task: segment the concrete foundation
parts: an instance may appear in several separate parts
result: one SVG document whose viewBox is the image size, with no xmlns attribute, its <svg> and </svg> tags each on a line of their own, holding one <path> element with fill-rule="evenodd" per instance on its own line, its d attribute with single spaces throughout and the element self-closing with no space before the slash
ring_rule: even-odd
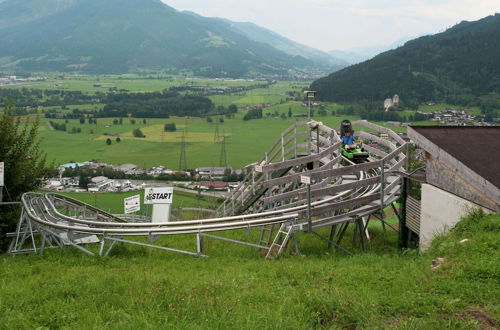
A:
<svg viewBox="0 0 500 330">
<path fill-rule="evenodd" d="M 432 240 L 437 234 L 446 233 L 449 229 L 453 228 L 456 223 L 471 210 L 481 208 L 486 212 L 491 212 L 491 211 L 469 201 L 438 188 L 429 184 L 422 184 L 421 205 L 420 234 L 420 239 L 419 246 L 421 251 L 425 251 L 429 247 Z"/>
</svg>

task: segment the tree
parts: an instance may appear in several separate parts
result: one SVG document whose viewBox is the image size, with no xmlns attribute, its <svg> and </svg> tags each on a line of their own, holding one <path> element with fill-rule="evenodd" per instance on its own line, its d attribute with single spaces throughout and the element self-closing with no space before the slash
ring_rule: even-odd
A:
<svg viewBox="0 0 500 330">
<path fill-rule="evenodd" d="M 79 180 L 79 187 L 83 189 L 87 189 L 88 184 L 92 181 L 88 175 L 85 175 L 81 174 Z"/>
<path fill-rule="evenodd" d="M 85 122 L 85 117 L 84 119 L 83 117 L 79 119 L 79 123 L 82 124 L 86 123 Z"/>
<path fill-rule="evenodd" d="M 288 116 L 289 118 L 292 117 L 292 111 L 291 107 L 289 107 L 288 112 Z"/>
<path fill-rule="evenodd" d="M 121 138 L 120 137 L 116 137 L 115 141 L 118 143 L 121 142 Z"/>
<path fill-rule="evenodd" d="M 112 143 L 111 139 L 109 138 L 107 138 L 106 143 L 107 145 L 111 145 Z"/>
<path fill-rule="evenodd" d="M 206 117 L 207 124 L 208 123 L 212 123 L 213 122 L 212 118 L 208 116 L 209 117 Z"/>
<path fill-rule="evenodd" d="M 281 113 L 280 117 L 281 119 L 286 120 L 287 118 L 286 114 L 285 113 Z"/>
<path fill-rule="evenodd" d="M 139 128 L 135 129 L 133 131 L 133 136 L 136 137 L 140 138 L 144 138 L 145 136 Z"/>
<path fill-rule="evenodd" d="M 175 123 L 166 123 L 164 126 L 164 131 L 171 132 L 172 132 L 176 131 L 176 127 Z"/>
<path fill-rule="evenodd" d="M 4 112 L 0 117 L 0 136 L 2 141 L 0 144 L 0 161 L 4 162 L 5 180 L 4 194 L 3 201 L 20 201 L 22 194 L 26 192 L 35 190 L 40 186 L 42 179 L 54 174 L 54 164 L 48 165 L 46 161 L 46 155 L 40 148 L 39 141 L 37 135 L 39 124 L 38 118 L 33 125 L 26 124 L 22 125 L 13 118 L 10 113 L 14 111 L 12 103 L 7 103 Z M 20 213 L 20 209 L 18 205 L 2 205 L 0 208 L 0 251 L 5 251 L 8 243 L 5 234 L 15 230 L 16 223 Z"/>
<path fill-rule="evenodd" d="M 237 105 L 233 104 L 230 104 L 228 108 L 229 113 L 236 113 L 238 108 L 237 109 Z"/>
</svg>

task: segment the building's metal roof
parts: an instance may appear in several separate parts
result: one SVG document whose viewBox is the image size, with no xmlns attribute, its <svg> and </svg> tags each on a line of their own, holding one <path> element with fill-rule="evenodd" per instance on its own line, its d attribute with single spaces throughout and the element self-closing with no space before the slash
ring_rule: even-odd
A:
<svg viewBox="0 0 500 330">
<path fill-rule="evenodd" d="M 411 128 L 462 163 L 476 173 L 500 189 L 500 126 L 484 127 L 447 127 L 425 126 L 411 126 Z"/>
</svg>

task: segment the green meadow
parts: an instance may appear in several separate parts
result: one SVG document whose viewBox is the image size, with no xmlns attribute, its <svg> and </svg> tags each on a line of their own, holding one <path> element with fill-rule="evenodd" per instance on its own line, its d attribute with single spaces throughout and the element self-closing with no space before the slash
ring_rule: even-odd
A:
<svg viewBox="0 0 500 330">
<path fill-rule="evenodd" d="M 57 328 L 78 329 L 98 328 L 127 329 L 149 328 L 214 329 L 294 329 L 317 328 L 340 329 L 496 329 L 500 318 L 500 250 L 499 245 L 500 219 L 498 215 L 483 216 L 475 214 L 461 223 L 448 235 L 437 238 L 428 252 L 420 254 L 413 250 L 398 253 L 396 247 L 396 233 L 382 231 L 378 223 L 371 230 L 373 238 L 365 254 L 357 249 L 354 258 L 335 250 L 329 250 L 324 242 L 309 234 L 299 234 L 300 256 L 288 255 L 266 262 L 255 248 L 204 238 L 205 252 L 209 258 L 199 258 L 131 245 L 118 245 L 107 258 L 91 257 L 71 248 L 60 250 L 46 250 L 46 255 L 0 256 L 0 327 L 7 329 Z M 161 237 L 155 244 L 195 251 L 194 236 Z M 241 231 L 219 234 L 239 239 L 257 239 L 258 231 Z M 431 269 L 432 259 L 445 258 L 438 269 Z M 345 239 L 345 245 L 350 248 L 350 239 Z M 458 243 L 465 238 L 470 239 L 465 244 Z"/>
<path fill-rule="evenodd" d="M 81 124 L 75 119 L 67 120 L 67 132 L 53 130 L 48 123 L 49 120 L 59 123 L 65 123 L 63 119 L 43 119 L 43 111 L 53 109 L 63 114 L 73 109 L 88 110 L 97 110 L 103 108 L 103 104 L 92 104 L 74 105 L 69 104 L 63 109 L 59 107 L 48 107 L 39 111 L 41 147 L 47 152 L 49 160 L 54 160 L 56 164 L 78 161 L 98 160 L 112 164 L 132 163 L 142 167 L 161 165 L 178 170 L 182 136 L 185 136 L 187 167 L 220 166 L 222 146 L 216 138 L 217 116 L 212 116 L 213 122 L 209 123 L 205 118 L 189 118 L 147 119 L 145 124 L 141 118 L 135 118 L 136 124 L 132 124 L 128 118 L 123 118 L 123 125 L 114 125 L 113 120 L 119 118 L 98 118 L 98 124 Z M 234 93 L 209 96 L 216 106 L 235 104 L 240 108 L 234 118 L 223 118 L 224 122 L 218 125 L 219 135 L 224 135 L 227 164 L 235 168 L 239 168 L 258 160 L 275 140 L 279 138 L 281 132 L 295 121 L 306 119 L 307 109 L 301 102 L 290 100 L 289 92 L 299 93 L 309 85 L 309 81 L 278 81 L 266 88 L 256 88 Z M 102 88 L 94 87 L 95 84 L 108 85 L 134 92 L 159 91 L 174 86 L 239 87 L 248 87 L 264 83 L 260 81 L 222 80 L 187 77 L 171 77 L 164 74 L 136 75 L 60 75 L 54 74 L 44 81 L 34 82 L 14 88 L 27 87 L 64 90 L 77 90 L 90 94 L 107 91 Z M 343 119 L 358 120 L 359 116 L 333 116 L 335 110 L 343 108 L 342 104 L 323 103 L 327 115 L 319 116 L 319 107 L 313 107 L 313 118 L 331 127 L 337 128 Z M 242 120 L 248 106 L 266 104 L 263 110 L 264 118 L 246 121 Z M 164 124 L 175 122 L 177 128 L 177 132 L 163 132 Z M 134 137 L 132 131 L 139 127 L 146 137 L 142 138 Z M 386 126 L 398 132 L 405 132 L 407 128 L 394 126 Z M 82 133 L 70 134 L 74 127 L 80 129 Z M 111 146 L 105 143 L 108 138 L 112 140 Z M 282 114 L 286 114 L 286 119 L 279 118 Z M 122 142 L 115 142 L 118 135 Z M 293 117 L 287 117 L 290 109 Z M 433 122 L 417 124 L 435 124 Z M 33 115 L 28 120 L 33 121 Z"/>
<path fill-rule="evenodd" d="M 59 192 L 57 193 L 74 198 L 108 212 L 115 214 L 124 214 L 124 199 L 136 195 L 140 195 L 141 210 L 138 214 L 151 215 L 151 205 L 144 204 L 144 190 L 137 191 L 133 191 L 120 193 L 81 193 Z M 219 203 L 216 198 L 208 196 L 198 195 L 194 193 L 189 193 L 175 190 L 172 207 L 175 209 L 188 208 L 198 208 L 213 209 L 217 207 Z"/>
<path fill-rule="evenodd" d="M 185 136 L 187 165 L 191 168 L 206 166 L 219 166 L 222 145 L 216 139 L 215 133 L 217 128 L 215 122 L 217 118 L 213 116 L 213 123 L 208 123 L 205 118 L 191 118 L 173 117 L 166 119 L 146 119 L 145 125 L 141 119 L 135 119 L 137 124 L 131 124 L 129 119 L 125 118 L 122 125 L 114 125 L 113 120 L 119 118 L 99 118 L 97 125 L 85 123 L 81 125 L 77 119 L 70 119 L 66 125 L 68 133 L 51 129 L 48 120 L 64 124 L 62 119 L 41 119 L 39 134 L 42 148 L 47 152 L 49 159 L 53 159 L 58 164 L 76 161 L 98 160 L 113 164 L 132 163 L 142 167 L 149 167 L 155 165 L 163 165 L 172 169 L 178 169 L 182 137 Z M 259 160 L 275 140 L 279 138 L 282 131 L 297 121 L 305 120 L 305 117 L 294 117 L 283 119 L 279 117 L 271 117 L 253 120 L 243 121 L 244 109 L 232 119 L 224 118 L 224 123 L 218 125 L 219 135 L 227 137 L 225 146 L 228 165 L 238 168 Z M 293 114 L 306 114 L 308 110 L 297 101 L 265 108 L 264 113 L 287 113 L 290 106 Z M 338 128 L 342 119 L 359 120 L 359 116 L 350 116 L 334 117 L 330 113 L 325 116 L 314 115 L 313 119 L 320 121 L 331 127 Z M 164 124 L 175 122 L 177 132 L 163 132 Z M 405 132 L 407 128 L 387 125 L 378 121 L 377 123 L 399 132 Z M 134 137 L 132 133 L 135 128 L 141 129 L 145 137 L 141 138 Z M 81 129 L 81 133 L 71 134 L 73 127 Z M 105 144 L 108 138 L 112 140 L 112 145 Z M 419 122 L 418 124 L 435 124 L 432 122 Z M 118 135 L 121 141 L 115 142 Z M 182 133 L 185 128 L 186 134 Z M 113 134 L 117 136 L 104 135 Z"/>
</svg>

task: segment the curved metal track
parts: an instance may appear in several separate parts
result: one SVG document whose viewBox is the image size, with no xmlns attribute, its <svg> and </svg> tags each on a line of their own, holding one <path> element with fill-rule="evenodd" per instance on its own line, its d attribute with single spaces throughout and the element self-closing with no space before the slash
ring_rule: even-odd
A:
<svg viewBox="0 0 500 330">
<path fill-rule="evenodd" d="M 224 203 L 217 209 L 216 218 L 160 223 L 130 223 L 121 218 L 69 197 L 56 194 L 25 193 L 22 197 L 22 215 L 10 249 L 12 253 L 21 252 L 28 241 L 32 243 L 34 251 L 42 252 L 47 244 L 60 247 L 71 245 L 89 254 L 95 254 L 81 245 L 87 242 L 100 242 L 99 255 L 107 255 L 116 242 L 136 244 L 199 256 L 203 255 L 202 237 L 211 237 L 249 245 L 268 250 L 268 257 L 272 256 L 273 245 L 279 245 L 281 251 L 289 237 L 296 231 L 311 231 L 316 228 L 350 222 L 381 210 L 398 198 L 400 183 L 396 171 L 401 171 L 405 162 L 406 143 L 395 133 L 385 128 L 363 121 L 352 123 L 371 130 L 388 134 L 391 140 L 380 139 L 377 135 L 367 132 L 359 132 L 360 137 L 371 143 L 365 147 L 370 153 L 370 161 L 356 165 L 339 154 L 340 139 L 335 131 L 319 122 L 297 122 L 283 132 L 261 160 L 246 168 L 246 177 Z M 277 236 L 271 245 L 271 233 L 266 245 L 261 240 L 258 244 L 238 241 L 213 235 L 217 232 L 256 227 L 265 228 L 280 225 Z M 125 239 L 129 236 L 144 236 L 153 241 L 161 235 L 195 234 L 197 239 L 197 252 L 191 252 Z M 301 175 L 311 178 L 311 200 L 307 198 L 306 187 L 300 180 Z M 286 231 L 285 240 L 278 244 L 278 236 Z M 35 234 L 39 235 L 40 239 L 35 240 Z M 104 247 L 109 243 L 107 253 Z"/>
</svg>

